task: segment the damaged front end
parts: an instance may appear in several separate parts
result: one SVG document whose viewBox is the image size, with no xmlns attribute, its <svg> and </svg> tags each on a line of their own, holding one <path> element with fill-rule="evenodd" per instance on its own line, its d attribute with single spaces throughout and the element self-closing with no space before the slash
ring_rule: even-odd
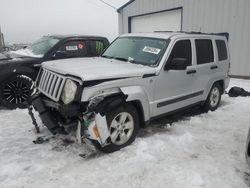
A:
<svg viewBox="0 0 250 188">
<path fill-rule="evenodd" d="M 76 137 L 78 142 L 96 146 L 97 145 L 103 147 L 108 145 L 110 137 L 110 132 L 107 121 L 106 114 L 117 106 L 125 101 L 125 96 L 121 97 L 120 95 L 112 95 L 107 97 L 103 96 L 96 97 L 92 99 L 87 103 L 83 103 L 61 104 L 53 101 L 49 99 L 41 93 L 36 93 L 32 98 L 32 104 L 38 112 L 43 123 L 51 132 L 53 134 L 66 134 L 72 131 L 76 131 Z"/>
<path fill-rule="evenodd" d="M 101 146 L 104 146 L 108 144 L 107 141 L 110 136 L 110 135 L 106 119 L 106 117 L 99 114 L 93 114 L 95 113 L 91 114 L 91 118 L 85 115 L 84 116 L 81 121 L 80 119 L 78 122 L 76 134 L 78 143 L 83 143 L 90 144 L 97 143 Z"/>
<path fill-rule="evenodd" d="M 120 104 L 124 102 L 126 99 L 125 95 L 120 96 L 120 89 L 115 89 L 103 90 L 97 93 L 94 97 L 90 98 L 87 102 L 83 102 L 81 99 L 83 91 L 85 88 L 81 81 L 77 80 L 76 78 L 66 77 L 44 69 L 39 74 L 36 84 L 39 91 L 34 95 L 33 95 L 31 100 L 35 110 L 38 112 L 43 123 L 51 132 L 53 134 L 66 134 L 73 131 L 76 131 L 77 139 L 79 143 L 85 142 L 86 143 L 96 143 L 103 147 L 109 143 L 110 133 L 107 121 L 106 114 Z"/>
</svg>

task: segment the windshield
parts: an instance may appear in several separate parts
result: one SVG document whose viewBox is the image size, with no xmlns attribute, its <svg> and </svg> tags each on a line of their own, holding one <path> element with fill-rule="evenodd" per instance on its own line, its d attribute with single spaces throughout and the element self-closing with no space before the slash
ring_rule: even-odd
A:
<svg viewBox="0 0 250 188">
<path fill-rule="evenodd" d="M 106 58 L 112 58 L 138 64 L 147 65 L 149 66 L 157 64 L 159 60 L 160 60 L 166 49 L 169 43 L 169 40 L 159 39 L 150 38 L 136 37 L 121 37 L 114 41 L 106 51 L 104 52 L 102 56 Z"/>
<path fill-rule="evenodd" d="M 50 37 L 42 37 L 42 38 L 36 41 L 26 48 L 26 49 L 31 51 L 33 54 L 39 56 L 39 55 L 42 56 L 50 50 L 48 49 L 51 49 L 58 41 L 59 43 L 59 39 L 54 38 Z"/>
</svg>

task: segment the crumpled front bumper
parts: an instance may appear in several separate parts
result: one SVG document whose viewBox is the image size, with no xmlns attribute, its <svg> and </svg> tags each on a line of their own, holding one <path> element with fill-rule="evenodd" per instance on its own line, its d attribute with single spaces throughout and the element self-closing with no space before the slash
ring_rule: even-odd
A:
<svg viewBox="0 0 250 188">
<path fill-rule="evenodd" d="M 38 112 L 43 123 L 50 131 L 54 134 L 58 133 L 61 128 L 60 126 L 49 110 L 45 105 L 41 95 L 40 94 L 36 94 L 32 96 L 31 100 L 34 107 L 37 112 L 38 110 Z"/>
<path fill-rule="evenodd" d="M 79 143 L 80 142 L 84 141 L 86 143 L 85 139 L 97 141 L 101 146 L 103 146 L 107 144 L 107 140 L 110 136 L 109 130 L 107 125 L 106 116 L 103 115 L 103 117 L 100 113 L 96 113 L 92 118 L 88 118 L 86 114 L 82 117 L 81 118 L 79 113 L 77 122 L 78 126 L 76 135 Z M 58 113 L 62 107 L 60 104 L 55 102 L 49 101 L 43 98 L 42 94 L 39 94 L 39 93 L 32 96 L 32 104 L 34 107 L 37 112 L 38 110 L 38 112 L 43 123 L 53 134 L 60 133 L 64 133 L 64 127 L 60 124 L 55 116 L 54 112 L 50 111 L 52 107 L 54 110 L 58 109 Z M 73 111 L 78 112 L 77 107 L 70 107 L 72 112 Z M 69 110 L 66 110 L 66 114 L 67 112 Z"/>
</svg>

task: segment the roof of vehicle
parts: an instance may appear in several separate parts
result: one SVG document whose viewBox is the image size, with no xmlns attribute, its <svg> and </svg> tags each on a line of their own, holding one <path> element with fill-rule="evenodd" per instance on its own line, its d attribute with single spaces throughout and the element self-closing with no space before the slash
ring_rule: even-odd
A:
<svg viewBox="0 0 250 188">
<path fill-rule="evenodd" d="M 106 40 L 106 37 L 93 35 L 89 35 L 75 34 L 68 34 L 66 35 L 57 34 L 53 35 L 49 35 L 47 36 L 56 38 L 60 39 L 73 38 L 105 38 Z"/>
<path fill-rule="evenodd" d="M 140 33 L 131 33 L 122 35 L 122 37 L 130 36 L 139 37 L 157 38 L 168 39 L 174 37 L 178 37 L 182 36 L 189 37 L 209 37 L 207 36 L 214 37 L 226 37 L 228 40 L 229 34 L 227 33 L 210 33 L 192 32 L 174 31 L 155 31 L 157 32 Z"/>
</svg>

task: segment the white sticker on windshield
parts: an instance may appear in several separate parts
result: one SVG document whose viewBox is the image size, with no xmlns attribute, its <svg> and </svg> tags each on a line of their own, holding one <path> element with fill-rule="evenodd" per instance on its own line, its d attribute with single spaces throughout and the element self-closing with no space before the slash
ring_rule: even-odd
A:
<svg viewBox="0 0 250 188">
<path fill-rule="evenodd" d="M 69 51 L 73 51 L 78 50 L 78 47 L 76 46 L 66 46 L 66 50 Z"/>
<path fill-rule="evenodd" d="M 145 46 L 142 51 L 144 52 L 153 53 L 151 54 L 156 54 L 156 55 L 160 53 L 161 49 L 156 48 L 147 46 Z"/>
</svg>

